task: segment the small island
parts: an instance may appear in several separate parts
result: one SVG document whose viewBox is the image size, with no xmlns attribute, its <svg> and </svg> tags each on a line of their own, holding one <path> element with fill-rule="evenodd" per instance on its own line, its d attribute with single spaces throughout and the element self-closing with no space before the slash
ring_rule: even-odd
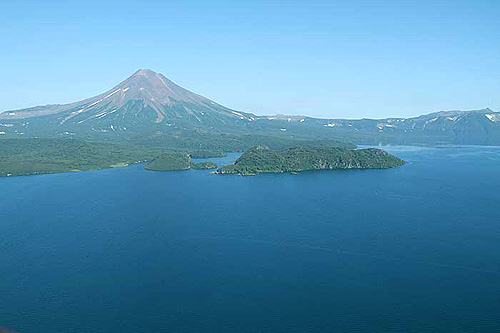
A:
<svg viewBox="0 0 500 333">
<path fill-rule="evenodd" d="M 217 164 L 213 162 L 200 162 L 196 163 L 191 161 L 191 155 L 185 152 L 168 152 L 164 153 L 147 164 L 145 168 L 146 170 L 159 171 L 178 171 L 192 169 L 200 170 L 203 169 L 217 169 Z"/>
<path fill-rule="evenodd" d="M 403 165 L 404 161 L 394 156 L 383 150 L 374 148 L 362 149 L 347 149 L 332 147 L 318 147 L 294 148 L 274 150 L 264 146 L 257 146 L 247 151 L 232 165 L 224 166 L 218 169 L 217 173 L 226 174 L 255 175 L 261 173 L 283 173 L 287 172 L 294 173 L 302 171 L 315 170 L 352 169 L 382 169 L 395 167 Z"/>
</svg>

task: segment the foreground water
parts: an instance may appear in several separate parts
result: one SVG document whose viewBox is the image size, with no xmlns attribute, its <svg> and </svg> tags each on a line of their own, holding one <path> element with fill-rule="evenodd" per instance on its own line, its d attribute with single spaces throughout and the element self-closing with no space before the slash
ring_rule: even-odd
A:
<svg viewBox="0 0 500 333">
<path fill-rule="evenodd" d="M 141 166 L 91 172 L 0 179 L 0 325 L 25 333 L 222 332 L 500 332 L 500 148 L 469 147 L 427 148 L 396 147 L 387 149 L 410 163 L 391 170 L 331 171 L 246 177 L 213 175 L 206 171 L 191 171 L 160 173 L 143 170 Z"/>
</svg>

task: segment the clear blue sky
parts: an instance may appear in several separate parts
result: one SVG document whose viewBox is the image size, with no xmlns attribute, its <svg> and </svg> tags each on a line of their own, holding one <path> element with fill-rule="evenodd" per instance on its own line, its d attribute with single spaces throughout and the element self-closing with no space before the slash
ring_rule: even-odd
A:
<svg viewBox="0 0 500 333">
<path fill-rule="evenodd" d="M 162 73 L 182 86 L 232 108 L 260 114 L 303 114 L 320 117 L 358 117 L 413 116 L 438 110 L 491 108 L 500 111 L 500 1 L 280 1 L 110 1 L 78 1 L 73 3 L 49 1 L 0 1 L 0 111 L 44 104 L 76 101 L 105 91 L 124 79 L 140 68 L 149 68 Z"/>
</svg>

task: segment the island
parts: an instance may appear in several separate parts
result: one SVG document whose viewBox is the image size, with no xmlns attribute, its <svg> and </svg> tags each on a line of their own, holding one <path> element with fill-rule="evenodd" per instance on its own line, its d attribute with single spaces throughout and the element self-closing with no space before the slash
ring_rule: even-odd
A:
<svg viewBox="0 0 500 333">
<path fill-rule="evenodd" d="M 164 153 L 147 164 L 145 168 L 146 170 L 159 171 L 178 171 L 192 169 L 217 169 L 217 164 L 213 162 L 197 162 L 199 163 L 192 162 L 190 154 L 185 152 L 179 152 L 173 151 Z"/>
<path fill-rule="evenodd" d="M 383 150 L 374 148 L 362 149 L 347 149 L 332 147 L 305 147 L 273 150 L 266 146 L 256 146 L 246 152 L 231 165 L 221 167 L 217 171 L 218 174 L 228 174 L 255 175 L 261 173 L 283 173 L 287 172 L 294 173 L 302 171 L 315 170 L 352 169 L 382 169 L 395 167 L 403 165 L 404 161 L 394 156 Z"/>
</svg>

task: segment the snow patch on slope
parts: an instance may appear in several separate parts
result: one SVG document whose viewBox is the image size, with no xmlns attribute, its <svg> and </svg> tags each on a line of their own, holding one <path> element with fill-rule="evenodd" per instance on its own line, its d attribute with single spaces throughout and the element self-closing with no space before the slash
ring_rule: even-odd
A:
<svg viewBox="0 0 500 333">
<path fill-rule="evenodd" d="M 495 122 L 500 122 L 500 114 L 485 114 L 485 117 L 489 119 L 490 121 Z"/>
</svg>

